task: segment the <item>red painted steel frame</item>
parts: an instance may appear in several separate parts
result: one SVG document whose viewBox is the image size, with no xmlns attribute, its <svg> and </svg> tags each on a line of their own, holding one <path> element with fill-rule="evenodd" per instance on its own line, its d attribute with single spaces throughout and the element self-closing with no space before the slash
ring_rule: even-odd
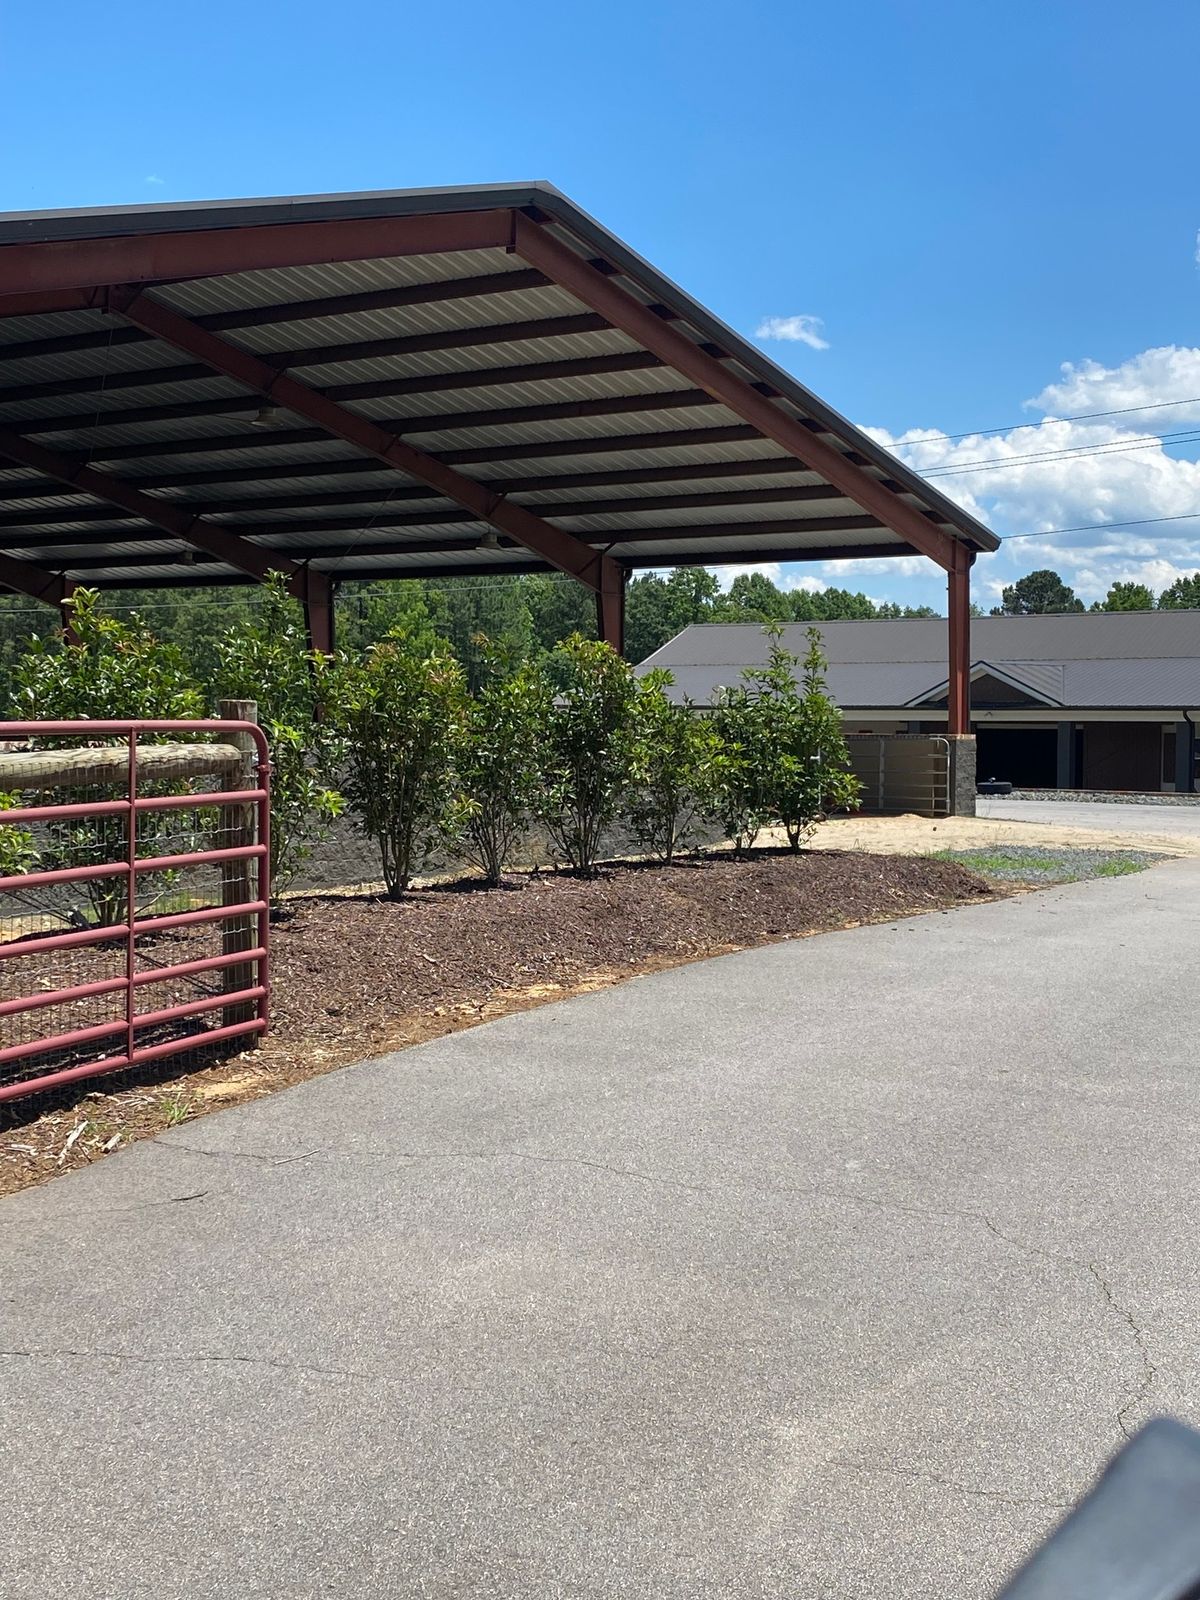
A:
<svg viewBox="0 0 1200 1600">
<path fill-rule="evenodd" d="M 106 1038 L 122 1037 L 122 1053 L 0 1087 L 0 1102 L 168 1056 L 195 1046 L 266 1031 L 269 1023 L 269 760 L 265 736 L 256 724 L 224 720 L 0 722 L 0 740 L 21 740 L 34 737 L 124 736 L 129 753 L 125 799 L 13 809 L 0 814 L 1 824 L 127 814 L 129 845 L 125 861 L 0 878 L 0 894 L 49 883 L 81 882 L 105 875 L 127 877 L 125 922 L 85 931 L 28 938 L 0 946 L 0 957 L 28 958 L 76 946 L 124 940 L 126 973 L 120 977 L 93 981 L 50 992 L 42 991 L 0 1002 L 0 1019 L 99 995 L 125 993 L 124 1018 L 0 1048 L 0 1065 Z M 138 739 L 143 735 L 174 732 L 250 735 L 256 749 L 257 788 L 163 797 L 142 797 L 138 791 Z M 143 919 L 137 918 L 136 891 L 138 874 L 173 867 L 218 864 L 235 859 L 257 859 L 259 866 L 259 892 L 255 901 Z M 257 842 L 250 845 L 138 859 L 136 817 L 146 812 L 228 806 L 254 805 L 257 817 Z M 136 940 L 142 934 L 253 916 L 256 920 L 256 941 L 251 949 L 140 971 L 136 968 Z M 253 963 L 257 970 L 257 983 L 234 992 L 224 991 L 146 1012 L 137 1011 L 136 993 L 147 985 Z M 254 1017 L 156 1045 L 138 1045 L 137 1030 L 240 1004 L 254 1003 Z"/>
</svg>

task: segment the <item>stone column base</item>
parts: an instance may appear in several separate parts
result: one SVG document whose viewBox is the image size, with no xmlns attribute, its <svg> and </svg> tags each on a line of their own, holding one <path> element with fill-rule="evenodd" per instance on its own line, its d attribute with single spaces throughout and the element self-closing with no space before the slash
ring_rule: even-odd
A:
<svg viewBox="0 0 1200 1600">
<path fill-rule="evenodd" d="M 949 815 L 976 816 L 977 739 L 973 734 L 949 736 L 950 755 L 949 762 Z"/>
</svg>

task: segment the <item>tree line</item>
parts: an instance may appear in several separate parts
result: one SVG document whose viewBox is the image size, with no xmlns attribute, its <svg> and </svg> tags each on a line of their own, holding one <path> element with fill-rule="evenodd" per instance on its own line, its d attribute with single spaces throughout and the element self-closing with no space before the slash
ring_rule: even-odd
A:
<svg viewBox="0 0 1200 1600">
<path fill-rule="evenodd" d="M 400 898 L 429 856 L 441 850 L 475 865 L 492 885 L 521 858 L 524 838 L 538 824 L 563 866 L 591 874 L 613 832 L 664 862 L 714 830 L 746 850 L 764 827 L 779 826 L 796 851 L 823 811 L 854 805 L 858 793 L 837 708 L 825 691 L 825 660 L 814 628 L 803 657 L 785 650 L 774 624 L 767 663 L 724 692 L 708 717 L 669 697 L 670 674 L 650 671 L 641 677 L 606 644 L 574 633 L 537 658 L 516 658 L 497 640 L 476 636 L 477 684 L 444 640 L 402 621 L 368 645 L 327 656 L 308 650 L 299 609 L 278 575 L 264 588 L 256 616 L 229 623 L 216 637 L 214 671 L 206 681 L 194 680 L 179 644 L 160 640 L 141 618 L 112 616 L 95 591 L 78 590 L 72 602 L 72 640 L 34 642 L 15 665 L 13 697 L 18 714 L 64 720 L 85 718 L 190 719 L 211 714 L 221 699 L 254 699 L 271 751 L 271 879 L 278 894 L 343 813 L 375 844 L 388 896 Z M 108 816 L 49 823 L 47 841 L 0 820 L 0 874 L 125 857 L 127 818 Z M 96 921 L 111 922 L 121 911 L 100 878 L 91 908 Z M 0 794 L 0 818 L 20 797 Z"/>
<path fill-rule="evenodd" d="M 336 607 L 337 643 L 348 652 L 360 651 L 399 628 L 426 644 L 439 639 L 453 651 L 474 688 L 485 668 L 476 639 L 483 635 L 510 658 L 535 659 L 574 634 L 595 635 L 596 619 L 593 594 L 572 579 L 549 573 L 507 577 L 467 577 L 459 579 L 349 580 L 339 585 Z M 862 593 L 834 587 L 815 593 L 781 589 L 762 572 L 742 573 L 723 592 L 715 575 L 703 567 L 680 567 L 668 572 L 636 575 L 627 586 L 625 658 L 637 665 L 692 622 L 802 623 L 841 619 L 936 615 L 931 608 L 878 604 Z M 247 585 L 227 588 L 161 589 L 105 592 L 104 610 L 111 616 L 140 614 L 162 640 L 178 648 L 191 675 L 204 682 L 213 676 L 220 635 L 259 616 L 263 590 Z M 55 632 L 55 613 L 20 596 L 0 595 L 0 716 L 4 713 L 13 667 L 33 638 Z"/>
<path fill-rule="evenodd" d="M 1063 613 L 1116 612 L 1185 609 L 1200 609 L 1200 572 L 1179 578 L 1156 595 L 1147 585 L 1132 581 L 1113 582 L 1103 600 L 1094 601 L 1089 609 L 1059 574 L 1051 569 L 1040 569 L 1026 575 L 1002 590 L 1000 605 L 992 609 L 992 616 Z"/>
<path fill-rule="evenodd" d="M 372 581 L 348 580 L 339 587 L 336 614 L 339 646 L 358 652 L 398 628 L 426 642 L 440 640 L 452 650 L 474 688 L 485 668 L 476 639 L 482 635 L 512 658 L 535 659 L 574 634 L 593 635 L 597 629 L 591 592 L 571 579 L 548 573 L 515 577 Z M 817 592 L 781 588 L 761 571 L 738 573 L 726 591 L 705 567 L 680 567 L 668 572 L 637 575 L 627 585 L 625 659 L 636 665 L 690 624 L 731 622 L 777 624 L 940 615 L 934 608 L 874 601 L 863 593 L 833 586 Z M 177 647 L 192 677 L 206 682 L 214 672 L 220 635 L 259 616 L 263 590 L 246 587 L 109 591 L 104 606 L 109 615 L 141 614 L 161 639 Z M 54 634 L 54 612 L 17 595 L 0 595 L 0 717 L 6 713 L 13 668 L 33 637 Z M 1082 611 L 1086 608 L 1057 572 L 1043 568 L 1005 588 L 993 616 Z M 1176 581 L 1156 596 L 1145 584 L 1118 581 L 1090 610 L 1200 609 L 1200 572 Z"/>
</svg>

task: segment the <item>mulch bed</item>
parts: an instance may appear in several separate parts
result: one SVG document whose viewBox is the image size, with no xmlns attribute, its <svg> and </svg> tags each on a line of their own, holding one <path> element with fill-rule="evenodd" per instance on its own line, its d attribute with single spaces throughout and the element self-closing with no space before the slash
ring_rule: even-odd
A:
<svg viewBox="0 0 1200 1600">
<path fill-rule="evenodd" d="M 0 1194 L 16 1191 L 219 1106 L 245 1101 L 334 1068 L 536 1004 L 712 954 L 986 899 L 994 892 L 980 877 L 953 862 L 927 858 L 810 851 L 798 856 L 768 853 L 744 861 L 725 855 L 686 861 L 670 868 L 635 863 L 612 865 L 589 881 L 566 875 L 523 875 L 494 892 L 470 883 L 421 888 L 399 904 L 372 897 L 324 896 L 299 900 L 274 930 L 273 1027 L 263 1049 L 188 1072 L 186 1061 L 84 1082 L 68 1090 L 9 1103 L 0 1140 Z"/>
</svg>

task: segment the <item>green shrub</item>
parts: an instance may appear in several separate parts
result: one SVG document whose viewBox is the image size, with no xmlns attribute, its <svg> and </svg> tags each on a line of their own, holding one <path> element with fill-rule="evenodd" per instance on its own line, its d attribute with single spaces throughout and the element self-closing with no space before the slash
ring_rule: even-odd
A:
<svg viewBox="0 0 1200 1600">
<path fill-rule="evenodd" d="M 416 649 L 401 634 L 387 636 L 356 662 L 343 657 L 330 669 L 331 711 L 345 740 L 345 788 L 357 825 L 378 845 L 388 897 L 398 900 L 409 887 L 413 875 L 450 824 L 456 804 L 455 765 L 463 746 L 467 717 L 467 700 L 462 667 L 440 646 L 427 650 Z"/>
<path fill-rule="evenodd" d="M 277 901 L 344 807 L 335 781 L 340 750 L 334 721 L 324 715 L 322 701 L 329 688 L 324 658 L 309 651 L 300 605 L 288 594 L 285 577 L 275 573 L 264 588 L 257 614 L 241 619 L 217 641 L 217 686 L 220 697 L 256 701 L 259 721 L 268 739 L 271 767 L 271 814 L 270 871 L 272 899 Z"/>
<path fill-rule="evenodd" d="M 604 831 L 617 817 L 631 778 L 636 742 L 637 686 L 630 667 L 608 645 L 576 634 L 559 645 L 544 660 L 550 694 L 545 716 L 537 812 L 553 845 L 572 868 L 582 873 L 593 873 Z"/>
<path fill-rule="evenodd" d="M 207 713 L 203 692 L 192 682 L 181 651 L 157 638 L 135 612 L 124 619 L 104 614 L 97 591 L 77 588 L 71 600 L 73 640 L 35 637 L 14 670 L 17 718 L 55 720 L 167 720 L 201 718 Z M 121 814 L 48 823 L 47 844 L 39 864 L 46 869 L 124 861 L 128 853 L 128 817 Z M 128 886 L 122 876 L 86 880 L 82 887 L 95 921 L 106 926 L 124 919 Z M 177 835 L 184 814 L 148 813 L 139 820 L 139 842 Z M 55 803 L 79 803 L 91 797 L 87 787 L 54 790 Z M 143 794 L 184 793 L 178 784 L 144 786 Z M 174 881 L 174 875 L 162 875 L 160 886 L 163 894 Z M 99 734 L 96 744 L 114 742 Z M 178 740 L 179 734 L 161 736 Z"/>
<path fill-rule="evenodd" d="M 649 852 L 668 865 L 679 850 L 698 840 L 700 822 L 711 807 L 719 742 L 711 721 L 695 712 L 690 703 L 674 704 L 665 692 L 674 679 L 665 671 L 652 671 L 639 680 L 636 707 L 636 733 L 630 787 L 624 812 L 632 835 Z"/>
<path fill-rule="evenodd" d="M 802 658 L 783 648 L 779 628 L 767 628 L 771 641 L 766 666 L 746 671 L 743 683 L 722 693 L 712 719 L 719 741 L 715 808 L 737 849 L 748 849 L 763 826 L 776 823 L 784 829 L 790 848 L 795 852 L 826 810 L 856 805 L 860 785 L 849 770 L 849 757 L 838 708 L 825 692 L 826 663 L 817 629 L 808 630 L 808 649 Z"/>
<path fill-rule="evenodd" d="M 477 671 L 482 677 L 477 691 L 467 702 L 462 745 L 457 760 L 459 803 L 449 821 L 447 837 L 494 884 L 498 883 L 515 847 L 528 828 L 538 784 L 538 751 L 547 708 L 546 679 L 528 662 L 512 670 L 508 659 L 483 640 L 477 640 Z"/>
<path fill-rule="evenodd" d="M 181 651 L 157 638 L 135 612 L 123 619 L 103 613 L 98 591 L 79 588 L 70 601 L 74 642 L 48 636 L 33 637 L 15 669 L 14 715 L 20 719 L 166 720 L 200 718 L 206 715 L 205 695 L 191 678 Z"/>
<path fill-rule="evenodd" d="M 15 876 L 31 871 L 39 864 L 39 856 L 32 833 L 22 826 L 0 824 L 0 877 Z M 22 798 L 19 794 L 0 792 L 0 813 L 21 806 Z"/>
</svg>

